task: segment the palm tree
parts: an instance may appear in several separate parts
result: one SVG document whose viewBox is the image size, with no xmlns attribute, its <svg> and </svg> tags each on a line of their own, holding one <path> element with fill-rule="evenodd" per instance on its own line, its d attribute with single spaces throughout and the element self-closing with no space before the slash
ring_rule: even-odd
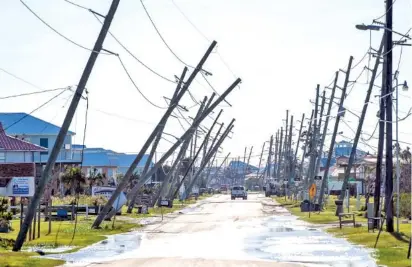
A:
<svg viewBox="0 0 412 267">
<path fill-rule="evenodd" d="M 60 180 L 66 187 L 66 188 L 70 189 L 72 196 L 76 193 L 80 193 L 81 192 L 83 187 L 87 184 L 87 180 L 85 176 L 82 172 L 80 168 L 76 167 L 68 167 L 65 172 L 60 175 Z"/>
<path fill-rule="evenodd" d="M 98 173 L 96 168 L 92 168 L 89 172 L 88 177 L 87 176 L 88 180 L 90 194 L 91 194 L 93 185 L 94 186 L 103 186 L 106 179 L 106 174 L 104 174 Z"/>
</svg>

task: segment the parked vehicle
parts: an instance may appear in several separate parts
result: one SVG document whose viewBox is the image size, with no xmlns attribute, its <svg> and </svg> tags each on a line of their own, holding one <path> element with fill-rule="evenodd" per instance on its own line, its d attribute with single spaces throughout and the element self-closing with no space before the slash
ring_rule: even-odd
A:
<svg viewBox="0 0 412 267">
<path fill-rule="evenodd" d="M 242 186 L 234 186 L 231 190 L 231 199 L 234 200 L 237 198 L 242 198 L 243 200 L 247 200 L 247 193 L 246 189 Z"/>
</svg>

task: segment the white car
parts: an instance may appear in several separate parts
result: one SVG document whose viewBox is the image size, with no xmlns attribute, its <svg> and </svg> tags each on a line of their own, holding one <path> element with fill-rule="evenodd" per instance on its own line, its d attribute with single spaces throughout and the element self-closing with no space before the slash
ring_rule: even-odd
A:
<svg viewBox="0 0 412 267">
<path fill-rule="evenodd" d="M 242 198 L 243 200 L 247 200 L 247 193 L 246 189 L 242 186 L 233 186 L 231 190 L 231 199 L 234 200 L 237 198 Z"/>
</svg>

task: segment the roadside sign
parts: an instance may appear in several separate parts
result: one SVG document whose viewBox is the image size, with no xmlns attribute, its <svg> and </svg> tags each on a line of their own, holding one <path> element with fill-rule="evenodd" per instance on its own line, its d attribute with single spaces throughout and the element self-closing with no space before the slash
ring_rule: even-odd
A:
<svg viewBox="0 0 412 267">
<path fill-rule="evenodd" d="M 316 194 L 316 185 L 317 184 L 313 183 L 310 188 L 309 191 L 309 195 L 312 200 Z"/>
</svg>

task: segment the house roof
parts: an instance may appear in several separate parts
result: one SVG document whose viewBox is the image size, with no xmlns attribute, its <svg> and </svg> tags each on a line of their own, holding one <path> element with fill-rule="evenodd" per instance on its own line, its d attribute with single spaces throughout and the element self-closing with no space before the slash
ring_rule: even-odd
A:
<svg viewBox="0 0 412 267">
<path fill-rule="evenodd" d="M 11 135 L 21 135 L 25 134 L 30 135 L 56 135 L 60 132 L 60 127 L 26 113 L 0 113 L 0 121 L 6 129 L 7 133 Z M 75 135 L 75 132 L 68 131 L 67 135 Z"/>
<path fill-rule="evenodd" d="M 85 150 L 83 156 L 83 161 L 82 165 L 85 166 L 117 166 L 118 164 L 118 160 L 117 155 L 111 153 L 103 152 L 97 152 L 89 151 Z"/>
<path fill-rule="evenodd" d="M 120 154 L 116 154 L 116 155 L 118 159 L 118 166 L 121 167 L 129 167 L 135 159 L 137 155 L 138 154 L 128 154 L 118 153 Z M 138 162 L 138 167 L 143 167 L 148 159 L 148 155 L 143 155 L 143 156 L 139 163 Z M 151 163 L 151 166 L 153 166 L 153 163 Z"/>
<path fill-rule="evenodd" d="M 6 134 L 4 130 L 1 121 L 0 123 L 0 152 L 1 150 L 12 151 L 47 151 L 47 149 L 42 147 L 14 137 L 12 137 Z"/>
</svg>

